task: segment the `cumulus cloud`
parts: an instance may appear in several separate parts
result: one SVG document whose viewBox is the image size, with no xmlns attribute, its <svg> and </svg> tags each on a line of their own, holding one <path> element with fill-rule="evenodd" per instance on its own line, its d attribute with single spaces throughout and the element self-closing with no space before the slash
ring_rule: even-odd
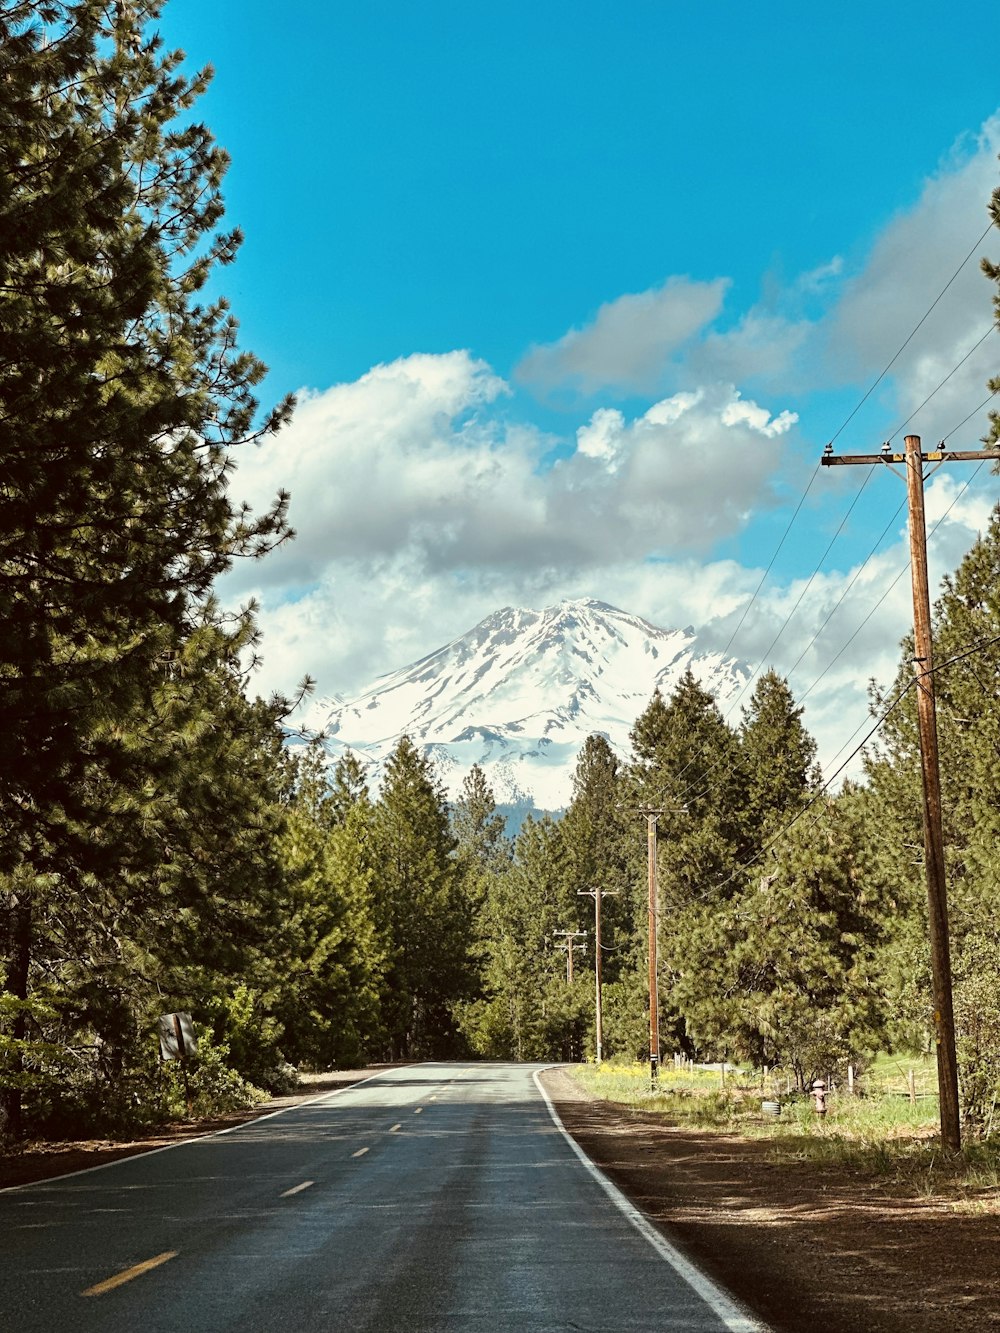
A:
<svg viewBox="0 0 1000 1333">
<path fill-rule="evenodd" d="M 995 115 L 975 134 L 962 137 L 922 184 L 917 197 L 882 228 L 869 251 L 849 263 L 839 255 L 784 284 L 768 284 L 767 297 L 739 313 L 722 328 L 713 315 L 695 335 L 673 350 L 672 380 L 748 382 L 782 393 L 856 385 L 866 387 L 891 363 L 891 368 L 875 402 L 886 434 L 910 418 L 909 428 L 935 440 L 952 429 L 986 397 L 982 388 L 1000 360 L 995 332 L 976 347 L 993 322 L 992 289 L 980 271 L 979 258 L 1000 259 L 1000 238 L 994 229 L 979 241 L 988 224 L 987 205 L 997 182 L 997 157 L 1000 152 L 1000 115 Z M 982 414 L 965 433 L 974 439 L 983 419 Z M 935 300 L 932 316 L 920 324 Z M 912 329 L 912 340 L 900 347 Z"/>
<path fill-rule="evenodd" d="M 706 649 L 726 647 L 772 554 L 734 556 L 747 525 L 796 489 L 801 446 L 795 390 L 867 383 L 889 360 L 986 225 L 983 206 L 995 182 L 1000 117 L 931 175 L 911 208 L 893 219 L 861 262 L 831 261 L 741 314 L 725 329 L 715 328 L 728 284 L 675 278 L 658 288 L 607 303 L 591 322 L 526 355 L 514 376 L 535 390 L 575 385 L 587 394 L 608 391 L 555 438 L 530 419 L 502 375 L 467 352 L 412 356 L 374 368 L 354 382 L 303 394 L 291 427 L 241 458 L 233 492 L 263 507 L 279 485 L 289 488 L 298 539 L 263 563 L 234 570 L 221 591 L 233 600 L 258 596 L 265 638 L 260 689 L 290 690 L 306 671 L 318 677 L 320 695 L 348 694 L 434 649 L 505 603 L 541 607 L 563 597 L 598 596 L 665 626 L 693 625 Z M 866 562 L 833 556 L 813 579 L 803 524 L 822 549 L 838 518 L 806 509 L 785 554 L 795 545 L 799 575 L 770 574 L 728 651 L 753 665 L 766 661 L 791 677 L 827 766 L 867 729 L 866 681 L 891 682 L 911 613 L 904 518 Z M 971 261 L 896 363 L 878 395 L 900 422 L 934 389 L 990 322 L 990 288 Z M 933 579 L 954 568 L 988 519 L 992 486 L 964 489 L 968 477 L 942 470 L 927 489 Z M 984 397 L 983 381 L 998 363 L 993 333 L 908 428 L 934 440 Z M 646 391 L 646 408 L 625 412 L 614 390 Z M 872 532 L 879 532 L 898 501 L 881 497 Z M 998 239 L 991 235 L 982 249 L 996 258 Z"/>
<path fill-rule="evenodd" d="M 768 504 L 769 480 L 782 456 L 781 439 L 796 419 L 786 411 L 774 416 L 727 385 L 663 400 L 632 421 L 616 410 L 598 409 L 578 431 L 576 453 L 546 468 L 542 461 L 551 441 L 531 424 L 511 424 L 487 410 L 506 388 L 485 364 L 462 352 L 440 357 L 413 357 L 374 369 L 354 383 L 307 395 L 291 427 L 259 447 L 239 473 L 237 489 L 259 504 L 281 483 L 292 492 L 292 517 L 299 539 L 269 562 L 267 576 L 291 587 L 309 583 L 343 560 L 385 560 L 409 550 L 428 568 L 444 572 L 474 569 L 594 568 L 622 552 L 638 560 L 658 550 L 705 549 L 715 538 L 737 532 L 753 505 Z"/>
<path fill-rule="evenodd" d="M 724 277 L 703 283 L 677 275 L 658 288 L 622 296 L 601 306 L 591 324 L 570 330 L 554 343 L 533 347 L 516 368 L 514 378 L 529 387 L 545 391 L 568 385 L 589 393 L 611 387 L 628 390 L 655 391 L 661 384 L 669 358 L 718 315 L 729 283 Z"/>
<path fill-rule="evenodd" d="M 862 268 L 847 280 L 825 329 L 827 371 L 844 377 L 870 381 L 896 354 L 912 329 L 914 335 L 891 368 L 895 404 L 902 418 L 912 411 L 911 430 L 935 439 L 948 432 L 985 397 L 984 384 L 1000 359 L 996 335 L 989 335 L 977 351 L 971 350 L 993 323 L 992 288 L 980 271 L 979 258 L 1000 259 L 1000 236 L 995 229 L 980 240 L 989 223 L 987 205 L 997 182 L 997 156 L 1000 151 L 1000 114 L 987 121 L 977 135 L 959 142 L 945 161 L 927 178 L 915 203 L 893 219 L 876 240 Z M 951 373 L 951 378 L 924 409 L 920 404 Z M 920 322 L 936 300 L 931 316 Z M 968 361 L 955 370 L 968 352 Z"/>
<path fill-rule="evenodd" d="M 240 465 L 233 490 L 261 507 L 280 484 L 292 491 L 291 518 L 299 537 L 262 564 L 236 568 L 225 584 L 228 597 L 257 596 L 265 609 L 269 685 L 276 662 L 285 673 L 294 659 L 316 674 L 307 650 L 310 643 L 335 671 L 326 688 L 339 692 L 400 661 L 388 652 L 388 626 L 410 625 L 425 636 L 420 645 L 403 630 L 401 642 L 426 652 L 429 620 L 443 624 L 441 605 L 494 609 L 495 603 L 547 595 L 575 580 L 587 594 L 602 585 L 608 566 L 707 553 L 713 542 L 737 535 L 751 513 L 775 503 L 771 482 L 784 457 L 795 414 L 770 411 L 723 384 L 661 400 L 633 419 L 616 409 L 598 409 L 578 428 L 573 455 L 546 464 L 552 440 L 529 423 L 511 422 L 498 404 L 507 387 L 484 363 L 460 351 L 439 357 L 416 356 L 375 368 L 353 383 L 305 395 L 291 427 L 257 447 Z M 381 642 L 377 651 L 361 627 L 374 605 Z M 335 638 L 336 648 L 321 645 L 324 624 Z"/>
</svg>

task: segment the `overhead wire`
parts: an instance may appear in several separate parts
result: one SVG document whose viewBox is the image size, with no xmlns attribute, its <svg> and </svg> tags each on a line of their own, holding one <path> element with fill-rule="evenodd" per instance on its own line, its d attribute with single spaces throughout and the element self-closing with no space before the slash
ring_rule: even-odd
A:
<svg viewBox="0 0 1000 1333">
<path fill-rule="evenodd" d="M 834 614 L 869 562 L 877 552 L 881 543 L 905 506 L 905 501 L 899 505 L 867 556 L 850 581 L 830 615 L 793 665 L 786 674 L 791 676 Z M 764 661 L 780 639 L 813 582 L 874 471 L 874 466 L 866 473 L 866 479 L 851 505 L 800 596 L 764 656 Z M 932 399 L 997 327 L 992 323 L 983 335 L 927 396 L 920 405 L 888 438 L 894 439 Z M 997 395 L 995 391 L 945 436 L 945 440 L 959 429 Z M 760 669 L 761 662 L 751 674 L 750 679 L 737 696 L 736 702 L 741 698 L 750 682 Z"/>
<path fill-rule="evenodd" d="M 907 504 L 905 498 L 896 509 L 863 562 L 856 571 L 831 610 L 786 675 L 786 679 L 791 676 L 824 631 Z M 852 633 L 809 686 L 798 698 L 798 703 L 803 703 L 855 640 L 892 592 L 909 567 L 908 559 Z M 691 783 L 679 796 L 681 802 L 699 799 L 710 791 L 716 784 L 710 782 L 696 790 L 699 783 L 703 783 L 722 763 L 721 755 L 707 771 L 699 776 L 698 783 Z M 966 480 L 944 512 L 930 530 L 929 537 L 933 537 L 954 507 L 974 482 L 985 463 L 985 459 Z M 694 755 L 678 774 L 678 780 L 688 771 L 699 755 Z M 866 477 L 870 478 L 877 464 L 873 464 Z M 844 747 L 830 761 L 835 763 Z M 847 743 L 857 734 L 857 727 Z M 949 434 L 959 429 L 963 422 Z M 737 699 L 745 692 L 746 686 Z"/>
<path fill-rule="evenodd" d="M 751 598 L 721 653 L 723 659 L 729 650 L 747 617 L 768 577 L 804 503 L 821 469 L 821 465 L 817 464 L 803 492 L 775 550 Z"/>
<path fill-rule="evenodd" d="M 971 657 L 1000 642 L 1000 635 L 996 635 L 969 647 L 930 668 L 915 674 L 912 680 L 900 689 L 862 740 L 804 806 L 777 831 L 753 856 L 738 866 L 727 878 L 703 893 L 694 897 L 689 901 L 701 901 L 724 888 L 742 871 L 749 869 L 780 841 L 791 829 L 828 790 L 847 766 L 865 747 L 916 684 L 926 675 L 933 675 Z M 862 722 L 852 735 L 851 740 L 861 730 Z M 812 822 L 819 821 L 817 815 Z"/>
<path fill-rule="evenodd" d="M 730 716 L 760 672 L 774 648 L 780 640 L 815 580 L 871 478 L 869 471 L 813 571 L 769 646 L 725 711 L 724 718 Z M 889 361 L 831 438 L 830 443 L 836 440 L 884 378 L 957 278 L 993 226 L 992 219 Z M 722 659 L 729 652 L 766 582 L 814 483 L 821 465 L 817 464 L 753 593 L 721 652 Z M 905 505 L 905 500 L 897 509 L 842 593 L 836 604 L 786 675 L 791 676 L 824 630 L 874 555 Z M 890 437 L 894 438 L 935 396 L 995 329 L 998 325 L 992 324 Z M 891 590 L 900 575 L 886 591 L 817 680 L 812 683 L 806 693 L 810 692 L 854 640 Z M 996 394 L 992 395 L 952 430 L 951 435 L 981 410 Z M 678 775 L 681 779 L 704 751 L 704 747 L 689 759 Z M 721 759 L 698 779 L 702 782 L 720 763 Z M 680 799 L 685 799 L 696 784 L 692 784 Z"/>
<path fill-rule="evenodd" d="M 831 776 L 820 789 L 820 793 L 825 792 L 850 762 L 864 747 L 903 697 L 922 675 L 931 674 L 943 670 L 957 662 L 971 656 L 996 642 L 1000 642 L 1000 634 L 933 666 L 929 672 L 922 672 L 904 687 L 876 726 L 834 771 Z M 977 467 L 953 499 L 950 504 L 931 529 L 929 537 L 933 536 L 972 483 L 985 464 L 986 459 Z M 899 571 L 889 586 L 858 628 L 837 655 L 839 657 L 878 607 L 899 580 L 906 572 L 909 567 L 909 560 Z M 835 763 L 847 746 L 864 724 L 862 722 L 830 763 Z M 807 695 L 837 659 L 834 658 L 809 688 Z M 791 827 L 800 815 L 786 826 Z M 752 860 L 747 865 L 753 864 Z"/>
<path fill-rule="evenodd" d="M 836 440 L 877 387 L 947 292 L 993 227 L 992 219 L 897 350 L 872 384 L 831 437 L 830 443 Z M 728 653 L 756 601 L 799 514 L 820 469 L 817 465 L 781 537 L 775 550 L 739 620 L 731 633 L 727 642 L 721 651 L 723 658 Z M 927 404 L 986 339 L 997 326 L 993 322 L 977 342 L 939 383 L 923 402 L 889 438 L 893 438 Z M 810 581 L 816 576 L 833 543 L 831 541 Z M 788 618 L 793 615 L 805 594 L 805 590 Z M 759 665 L 751 674 L 751 681 L 760 669 Z M 860 495 L 860 491 L 851 506 L 850 513 Z M 787 621 L 779 632 L 779 639 L 787 625 Z M 861 489 L 867 484 L 867 478 Z M 746 691 L 741 691 L 739 697 Z"/>
<path fill-rule="evenodd" d="M 965 266 L 993 228 L 995 223 L 991 219 L 988 225 L 950 277 L 934 300 L 907 336 L 896 352 L 842 424 L 830 439 L 831 444 L 836 440 L 881 382 L 957 278 Z"/>
<path fill-rule="evenodd" d="M 847 595 L 869 562 L 873 557 L 904 506 L 900 505 L 857 570 L 836 604 L 794 664 L 786 674 L 786 679 L 791 676 L 806 654 L 816 641 Z M 825 559 L 844 526 L 854 507 L 873 474 L 873 468 L 866 473 L 865 479 L 821 559 Z M 792 611 L 788 616 L 768 650 L 768 654 L 784 632 L 808 589 L 822 568 L 821 563 L 815 569 Z M 736 704 L 743 696 L 766 658 L 767 654 L 745 683 L 743 687 L 723 716 L 728 719 Z M 680 800 L 696 799 L 710 790 L 712 784 L 696 792 L 694 788 L 696 784 L 692 783 L 681 795 Z M 704 750 L 691 758 L 678 775 L 678 780 L 683 777 Z M 721 757 L 701 776 L 698 781 L 702 781 L 718 768 L 722 761 Z M 876 606 L 869 615 L 873 614 Z"/>
<path fill-rule="evenodd" d="M 895 697 L 863 739 L 832 775 L 822 784 L 805 804 L 751 857 L 736 867 L 727 878 L 700 894 L 693 897 L 690 901 L 700 901 L 716 894 L 734 880 L 740 873 L 749 869 L 785 836 L 825 794 L 843 770 L 868 743 L 917 682 L 916 676 Z"/>
<path fill-rule="evenodd" d="M 1000 390 L 994 390 L 990 395 L 971 412 L 955 427 L 946 435 L 943 437 L 941 442 L 944 443 L 963 426 L 987 406 L 996 397 Z"/>
<path fill-rule="evenodd" d="M 891 441 L 918 415 L 962 366 L 997 328 L 996 324 L 992 323 L 974 345 L 948 373 L 922 402 L 901 425 L 896 428 L 888 438 Z"/>
</svg>

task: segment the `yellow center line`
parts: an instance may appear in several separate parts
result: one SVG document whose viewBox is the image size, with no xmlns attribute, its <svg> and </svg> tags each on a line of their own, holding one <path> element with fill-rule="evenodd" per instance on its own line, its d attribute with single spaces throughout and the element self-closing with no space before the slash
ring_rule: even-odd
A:
<svg viewBox="0 0 1000 1333">
<path fill-rule="evenodd" d="M 354 1158 L 358 1158 L 368 1153 L 370 1149 L 366 1146 L 353 1153 L 352 1156 Z"/>
<path fill-rule="evenodd" d="M 389 1132 L 393 1133 L 401 1129 L 402 1127 L 401 1123 L 398 1123 L 390 1128 Z"/>
<path fill-rule="evenodd" d="M 285 1198 L 295 1195 L 311 1187 L 316 1182 L 308 1180 L 283 1192 L 280 1197 Z"/>
<path fill-rule="evenodd" d="M 96 1284 L 81 1292 L 81 1296 L 88 1297 L 101 1295 L 155 1268 L 171 1259 L 177 1255 L 178 1251 L 167 1251 L 131 1267 L 110 1278 Z"/>
</svg>

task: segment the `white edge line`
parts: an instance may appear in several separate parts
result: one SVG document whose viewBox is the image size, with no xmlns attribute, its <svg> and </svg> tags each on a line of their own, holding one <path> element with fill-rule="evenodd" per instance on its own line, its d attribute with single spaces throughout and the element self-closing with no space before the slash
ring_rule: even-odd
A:
<svg viewBox="0 0 1000 1333">
<path fill-rule="evenodd" d="M 659 1232 L 652 1223 L 599 1169 L 565 1128 L 551 1099 L 538 1077 L 543 1070 L 535 1070 L 533 1078 L 555 1125 L 585 1168 L 610 1199 L 659 1254 L 711 1309 L 731 1333 L 771 1333 L 769 1327 L 750 1314 L 700 1270 Z"/>
<path fill-rule="evenodd" d="M 182 1139 L 175 1142 L 60 1175 L 21 1184 L 0 1188 L 0 1195 L 8 1193 L 42 1187 L 87 1174 L 118 1166 L 123 1162 L 154 1155 L 210 1138 L 223 1136 L 295 1110 L 299 1110 L 350 1091 L 376 1079 L 391 1071 L 383 1070 L 363 1079 L 332 1091 L 320 1094 L 303 1102 L 271 1112 L 223 1129 Z"/>
</svg>

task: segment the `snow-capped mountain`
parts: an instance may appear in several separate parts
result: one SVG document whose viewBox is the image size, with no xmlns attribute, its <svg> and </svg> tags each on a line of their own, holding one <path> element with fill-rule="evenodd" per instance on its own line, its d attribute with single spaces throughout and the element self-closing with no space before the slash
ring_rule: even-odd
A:
<svg viewBox="0 0 1000 1333">
<path fill-rule="evenodd" d="M 475 762 L 483 768 L 500 805 L 530 805 L 551 811 L 564 807 L 570 799 L 572 773 L 587 736 L 601 732 L 623 757 L 629 753 L 629 732 L 657 686 L 667 697 L 688 667 L 723 707 L 740 691 L 749 674 L 744 665 L 715 653 L 698 652 L 693 629 L 666 630 L 599 601 L 581 598 L 538 611 L 506 607 L 493 614 L 465 634 L 413 664 L 384 676 L 353 700 L 325 700 L 320 711 L 333 760 L 349 747 L 377 780 L 383 762 L 404 732 L 430 756 L 451 797 L 459 793 L 462 781 Z"/>
</svg>

